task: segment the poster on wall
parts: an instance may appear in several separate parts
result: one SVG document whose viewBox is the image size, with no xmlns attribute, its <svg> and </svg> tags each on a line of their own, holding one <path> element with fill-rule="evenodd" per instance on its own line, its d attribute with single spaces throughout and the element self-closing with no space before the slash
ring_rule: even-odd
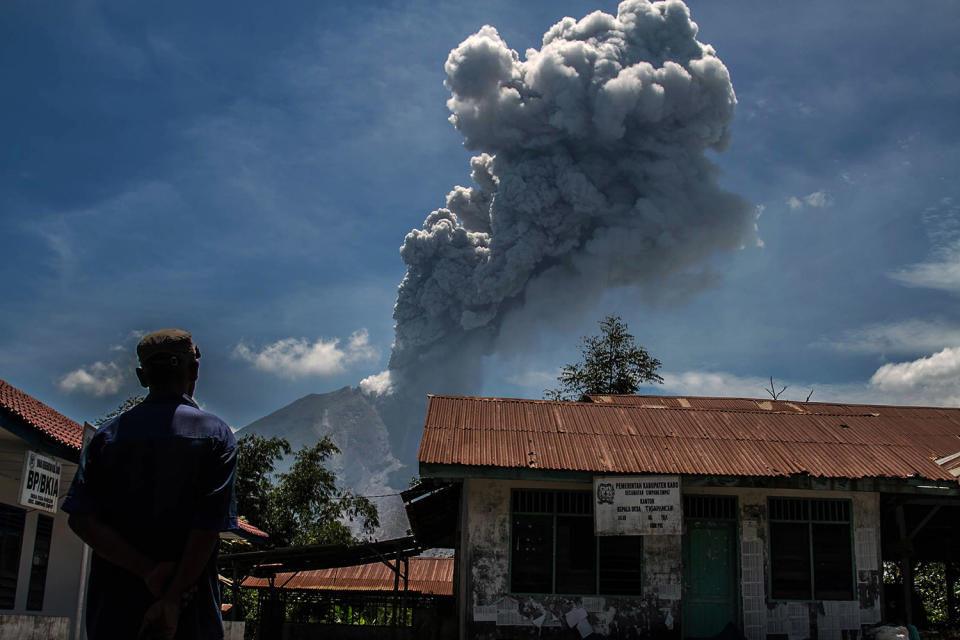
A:
<svg viewBox="0 0 960 640">
<path fill-rule="evenodd" d="M 598 476 L 594 477 L 594 506 L 595 534 L 599 536 L 628 535 L 661 535 L 682 533 L 682 508 L 679 476 Z"/>
<path fill-rule="evenodd" d="M 21 480 L 21 488 L 19 502 L 20 505 L 56 514 L 57 513 L 59 485 L 61 470 L 61 464 L 54 459 L 44 456 L 33 451 L 27 451 L 24 470 Z"/>
</svg>

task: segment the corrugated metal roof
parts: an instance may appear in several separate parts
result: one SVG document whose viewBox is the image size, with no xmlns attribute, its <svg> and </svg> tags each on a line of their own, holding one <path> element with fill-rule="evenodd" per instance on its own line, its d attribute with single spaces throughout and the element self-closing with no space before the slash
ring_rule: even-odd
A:
<svg viewBox="0 0 960 640">
<path fill-rule="evenodd" d="M 395 572 L 381 562 L 367 564 L 319 570 L 277 574 L 274 581 L 276 587 L 288 589 L 377 592 L 394 590 Z M 453 595 L 453 558 L 429 558 L 415 557 L 409 559 L 408 592 L 432 595 Z M 242 583 L 242 587 L 269 587 L 269 580 L 265 578 L 247 577 Z M 398 588 L 403 589 L 402 579 Z"/>
<path fill-rule="evenodd" d="M 35 398 L 0 379 L 0 409 L 4 410 L 17 417 L 30 427 L 55 441 L 79 452 L 82 446 L 83 426 L 79 423 L 63 415 Z"/>
<path fill-rule="evenodd" d="M 934 480 L 955 480 L 948 472 L 933 461 L 957 450 L 960 440 L 960 409 L 949 409 L 840 404 L 802 403 L 731 398 L 687 398 L 652 396 L 595 396 L 595 402 L 557 402 L 536 400 L 430 396 L 418 460 L 425 463 L 604 472 L 761 476 L 787 476 L 797 474 L 837 478 L 890 477 L 894 478 L 919 477 Z"/>
</svg>

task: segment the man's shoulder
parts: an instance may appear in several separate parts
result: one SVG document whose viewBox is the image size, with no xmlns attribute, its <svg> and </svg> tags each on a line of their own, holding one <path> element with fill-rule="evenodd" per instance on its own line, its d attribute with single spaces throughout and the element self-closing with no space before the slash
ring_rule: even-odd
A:
<svg viewBox="0 0 960 640">
<path fill-rule="evenodd" d="M 207 435 L 230 441 L 234 441 L 233 431 L 226 422 L 216 415 L 212 413 L 191 405 L 183 404 L 177 408 L 176 414 L 178 421 L 184 424 L 189 424 L 198 435 Z"/>
</svg>

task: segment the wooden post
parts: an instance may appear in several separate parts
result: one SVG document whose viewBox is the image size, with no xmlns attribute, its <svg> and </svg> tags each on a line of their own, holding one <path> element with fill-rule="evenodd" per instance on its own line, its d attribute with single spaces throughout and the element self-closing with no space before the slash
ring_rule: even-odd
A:
<svg viewBox="0 0 960 640">
<path fill-rule="evenodd" d="M 901 553 L 901 575 L 903 583 L 903 602 L 904 622 L 911 625 L 913 620 L 912 611 L 913 571 L 913 566 L 909 551 L 910 545 L 906 527 L 904 504 L 898 504 L 896 507 L 896 517 L 902 550 Z"/>
<path fill-rule="evenodd" d="M 238 621 L 245 620 L 245 617 L 241 602 L 240 581 L 237 568 L 234 564 L 233 569 L 232 598 L 233 602 L 234 621 Z"/>
</svg>

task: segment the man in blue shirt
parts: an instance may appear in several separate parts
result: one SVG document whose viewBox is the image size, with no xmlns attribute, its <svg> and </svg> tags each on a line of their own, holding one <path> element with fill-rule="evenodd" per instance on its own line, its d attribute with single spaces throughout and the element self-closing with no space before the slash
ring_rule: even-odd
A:
<svg viewBox="0 0 960 640">
<path fill-rule="evenodd" d="M 62 508 L 70 514 L 69 525 L 95 552 L 90 573 L 87 601 L 87 630 L 89 640 L 131 640 L 135 638 L 217 639 L 223 636 L 215 556 L 220 531 L 238 527 L 233 493 L 236 467 L 236 442 L 230 428 L 216 416 L 200 410 L 192 398 L 198 376 L 200 354 L 188 332 L 171 329 L 147 334 L 138 345 L 138 379 L 150 392 L 143 402 L 101 426 L 84 450 L 80 465 Z"/>
</svg>

